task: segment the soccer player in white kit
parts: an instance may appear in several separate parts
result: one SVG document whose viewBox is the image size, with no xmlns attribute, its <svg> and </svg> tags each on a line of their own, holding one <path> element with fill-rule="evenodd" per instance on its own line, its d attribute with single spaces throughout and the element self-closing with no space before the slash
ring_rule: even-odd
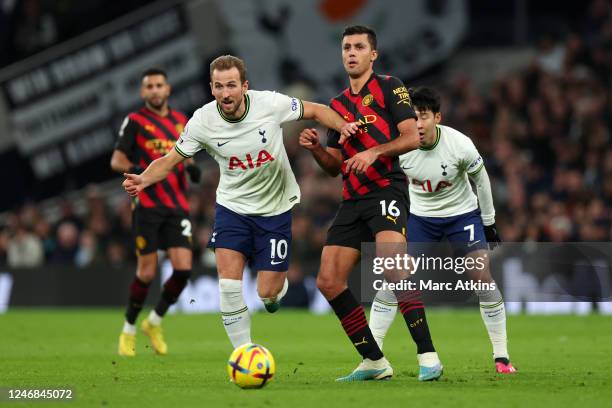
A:
<svg viewBox="0 0 612 408">
<path fill-rule="evenodd" d="M 471 272 L 471 278 L 490 283 L 494 281 L 490 274 L 488 257 L 486 251 L 499 245 L 501 241 L 495 226 L 495 214 L 490 183 L 482 158 L 470 138 L 455 129 L 441 125 L 440 98 L 432 89 L 423 87 L 410 91 L 412 104 L 417 114 L 417 123 L 421 144 L 420 148 L 400 156 L 400 164 L 409 181 L 410 211 L 408 222 L 408 241 L 415 243 L 440 242 L 445 235 L 461 256 L 486 259 L 484 270 Z M 506 317 L 502 296 L 496 285 L 495 290 L 475 291 L 479 299 L 481 315 L 493 347 L 496 372 L 505 374 L 517 371 L 510 362 L 507 348 Z M 379 290 L 371 307 L 370 327 L 381 350 L 384 338 L 396 314 L 397 304 L 393 290 Z M 469 179 L 476 185 L 477 197 L 473 192 Z"/>
<path fill-rule="evenodd" d="M 274 92 L 249 90 L 244 62 L 237 57 L 226 55 L 217 58 L 210 64 L 211 88 L 215 100 L 196 110 L 173 149 L 165 156 L 152 162 L 142 174 L 125 174 L 124 187 L 131 196 L 165 178 L 174 166 L 204 149 L 218 162 L 221 175 L 216 197 L 216 212 L 215 223 L 209 246 L 215 250 L 219 278 L 220 306 L 224 327 L 234 347 L 251 342 L 250 316 L 242 294 L 242 273 L 248 261 L 253 271 L 258 271 L 257 284 L 258 294 L 269 312 L 275 312 L 287 289 L 286 276 L 289 262 L 291 242 L 291 208 L 300 201 L 300 191 L 284 148 L 281 123 L 303 119 L 313 119 L 325 126 L 337 130 L 345 137 L 354 134 L 358 129 L 357 123 L 347 123 L 333 110 L 323 105 L 304 101 Z"/>
</svg>

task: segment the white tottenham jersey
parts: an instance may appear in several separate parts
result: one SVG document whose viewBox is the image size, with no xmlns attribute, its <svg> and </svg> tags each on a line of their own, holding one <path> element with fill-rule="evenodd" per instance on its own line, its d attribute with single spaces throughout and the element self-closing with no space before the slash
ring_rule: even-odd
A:
<svg viewBox="0 0 612 408">
<path fill-rule="evenodd" d="M 186 126 L 175 146 L 176 151 L 184 157 L 190 157 L 204 148 L 220 165 L 220 179 L 216 199 L 218 203 L 241 215 L 270 216 L 277 215 L 287 211 L 300 201 L 300 191 L 294 175 L 291 169 L 284 145 L 281 124 L 287 122 L 301 119 L 303 114 L 303 105 L 301 100 L 271 91 L 258 91 L 248 90 L 245 96 L 246 109 L 242 117 L 234 120 L 224 117 L 215 100 L 196 110 Z"/>
<path fill-rule="evenodd" d="M 436 129 L 436 141 L 431 147 L 418 149 L 404 154 L 400 156 L 400 164 L 409 181 L 410 212 L 415 215 L 427 217 L 447 217 L 460 215 L 478 209 L 478 200 L 472 189 L 468 176 L 477 174 L 484 166 L 483 160 L 470 138 L 455 129 L 446 126 L 438 125 Z"/>
</svg>

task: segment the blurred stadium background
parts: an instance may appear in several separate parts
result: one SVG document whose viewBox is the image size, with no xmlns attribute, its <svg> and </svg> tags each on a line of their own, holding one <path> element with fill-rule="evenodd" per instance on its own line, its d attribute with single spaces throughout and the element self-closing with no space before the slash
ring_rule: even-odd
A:
<svg viewBox="0 0 612 408">
<path fill-rule="evenodd" d="M 407 86 L 431 85 L 443 94 L 443 122 L 470 135 L 484 157 L 491 178 L 497 212 L 497 223 L 504 241 L 610 241 L 612 197 L 611 89 L 612 57 L 612 4 L 606 0 L 580 2 L 455 0 L 417 0 L 401 2 L 386 0 L 232 1 L 212 0 L 166 1 L 124 0 L 119 2 L 63 0 L 0 0 L 0 171 L 3 176 L 0 198 L 0 311 L 13 306 L 123 306 L 134 270 L 129 199 L 120 186 L 121 178 L 110 170 L 109 163 L 118 128 L 125 115 L 141 105 L 138 93 L 140 73 L 150 65 L 167 69 L 173 89 L 170 105 L 189 114 L 209 100 L 208 63 L 221 53 L 234 53 L 246 60 L 252 89 L 273 89 L 324 103 L 347 85 L 340 57 L 340 32 L 349 23 L 367 24 L 378 30 L 380 58 L 374 69 L 402 78 Z M 341 181 L 326 177 L 296 141 L 301 127 L 313 125 L 301 122 L 285 128 L 285 144 L 303 194 L 302 203 L 294 209 L 291 285 L 285 304 L 325 312 L 327 304 L 318 297 L 314 283 L 321 247 L 341 196 Z M 217 290 L 213 255 L 204 250 L 211 230 L 218 173 L 216 163 L 204 154 L 195 158 L 204 171 L 203 183 L 191 186 L 190 201 L 194 230 L 196 276 L 176 307 L 188 312 L 217 310 Z M 589 312 L 566 304 L 556 312 Z M 253 294 L 249 307 L 259 307 Z"/>
</svg>

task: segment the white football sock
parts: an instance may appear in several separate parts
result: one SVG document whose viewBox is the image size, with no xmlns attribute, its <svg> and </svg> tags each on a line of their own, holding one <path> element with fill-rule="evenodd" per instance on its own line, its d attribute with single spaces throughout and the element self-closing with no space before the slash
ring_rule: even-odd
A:
<svg viewBox="0 0 612 408">
<path fill-rule="evenodd" d="M 375 340 L 382 352 L 384 339 L 395 317 L 398 306 L 395 294 L 390 290 L 379 290 L 375 297 L 370 310 L 370 314 L 369 325 Z"/>
<path fill-rule="evenodd" d="M 286 295 L 288 288 L 288 280 L 285 278 L 284 282 L 283 287 L 276 297 L 268 298 L 260 298 L 264 304 L 267 304 L 275 302 L 280 302 L 282 298 Z"/>
<path fill-rule="evenodd" d="M 148 319 L 150 323 L 151 324 L 157 326 L 161 325 L 162 317 L 157 314 L 153 308 L 149 314 Z"/>
<path fill-rule="evenodd" d="M 479 298 L 481 316 L 487 331 L 493 347 L 493 352 L 494 358 L 509 358 L 507 347 L 506 316 L 503 299 L 498 287 L 494 290 L 482 291 L 475 291 Z"/>
<path fill-rule="evenodd" d="M 417 354 L 417 359 L 419 366 L 429 367 L 433 367 L 440 363 L 440 360 L 438 355 L 437 352 L 425 352 L 427 353 Z"/>
<path fill-rule="evenodd" d="M 134 335 L 136 334 L 136 326 L 133 324 L 131 324 L 126 321 L 124 323 L 123 329 L 123 333 Z"/>
<path fill-rule="evenodd" d="M 219 279 L 220 303 L 220 309 L 225 330 L 232 344 L 235 348 L 243 344 L 251 342 L 250 332 L 251 324 L 249 312 L 244 300 L 242 289 L 242 281 L 230 279 Z"/>
</svg>

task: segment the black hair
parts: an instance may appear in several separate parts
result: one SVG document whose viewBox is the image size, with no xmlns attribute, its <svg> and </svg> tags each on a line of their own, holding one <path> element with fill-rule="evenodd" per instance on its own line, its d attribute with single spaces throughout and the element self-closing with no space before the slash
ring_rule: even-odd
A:
<svg viewBox="0 0 612 408">
<path fill-rule="evenodd" d="M 345 28 L 342 35 L 342 40 L 346 36 L 360 34 L 367 34 L 369 44 L 373 50 L 377 50 L 377 39 L 375 31 L 371 28 L 366 26 L 360 25 L 352 25 L 354 26 L 349 26 Z"/>
<path fill-rule="evenodd" d="M 157 75 L 161 75 L 167 80 L 168 77 L 166 72 L 163 70 L 159 68 L 153 67 L 154 68 L 149 68 L 144 71 L 141 75 L 141 79 L 143 79 L 147 76 Z"/>
<path fill-rule="evenodd" d="M 425 111 L 429 110 L 433 113 L 440 113 L 440 97 L 438 93 L 431 88 L 425 87 L 419 87 L 414 89 L 412 88 L 408 90 L 412 105 L 415 111 Z"/>
</svg>

